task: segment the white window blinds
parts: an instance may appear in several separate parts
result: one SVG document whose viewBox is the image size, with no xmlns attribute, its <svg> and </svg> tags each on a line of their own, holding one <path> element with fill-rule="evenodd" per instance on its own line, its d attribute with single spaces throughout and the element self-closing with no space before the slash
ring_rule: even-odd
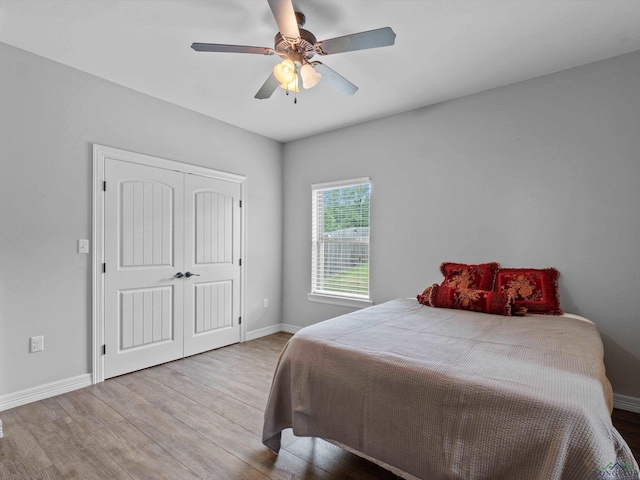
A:
<svg viewBox="0 0 640 480">
<path fill-rule="evenodd" d="M 370 221 L 370 198 L 371 184 L 368 178 L 312 185 L 312 294 L 328 295 L 364 299 L 369 299 L 369 255 Z"/>
</svg>

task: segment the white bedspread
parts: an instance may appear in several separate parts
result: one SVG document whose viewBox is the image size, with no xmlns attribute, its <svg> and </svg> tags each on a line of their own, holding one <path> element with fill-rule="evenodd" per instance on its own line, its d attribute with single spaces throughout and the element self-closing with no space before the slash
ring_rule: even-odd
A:
<svg viewBox="0 0 640 480">
<path fill-rule="evenodd" d="M 630 476 L 618 478 L 637 478 L 638 466 L 625 442 L 611 424 L 612 391 L 604 371 L 602 342 L 594 324 L 566 316 L 505 317 L 466 311 L 425 307 L 414 300 L 400 299 L 346 315 L 302 329 L 287 344 L 280 357 L 265 414 L 263 443 L 275 452 L 280 448 L 280 431 L 291 426 L 295 435 L 320 437 L 341 443 L 424 480 L 457 479 L 589 480 L 612 477 L 614 469 Z"/>
</svg>

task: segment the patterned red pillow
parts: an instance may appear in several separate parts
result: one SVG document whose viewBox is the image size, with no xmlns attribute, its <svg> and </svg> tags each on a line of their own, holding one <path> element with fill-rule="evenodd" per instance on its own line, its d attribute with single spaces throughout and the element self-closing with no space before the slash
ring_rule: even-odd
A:
<svg viewBox="0 0 640 480">
<path fill-rule="evenodd" d="M 430 286 L 429 286 L 420 294 L 416 297 L 419 303 L 429 306 L 429 298 L 432 287 Z"/>
<path fill-rule="evenodd" d="M 516 306 L 527 308 L 529 313 L 554 315 L 562 315 L 563 311 L 560 305 L 558 285 L 559 272 L 554 268 L 539 269 L 505 268 L 497 272 L 494 291 L 514 295 Z"/>
<path fill-rule="evenodd" d="M 493 290 L 495 275 L 499 268 L 499 264 L 495 262 L 474 265 L 445 262 L 441 264 L 440 269 L 445 278 L 440 286 L 461 289 L 466 289 Z"/>
<path fill-rule="evenodd" d="M 460 309 L 493 314 L 509 316 L 516 315 L 524 315 L 525 311 L 518 310 L 514 309 L 514 301 L 512 296 L 498 292 L 474 289 L 459 289 L 441 286 L 434 284 L 431 289 L 429 299 L 429 305 L 433 307 L 450 308 Z"/>
</svg>

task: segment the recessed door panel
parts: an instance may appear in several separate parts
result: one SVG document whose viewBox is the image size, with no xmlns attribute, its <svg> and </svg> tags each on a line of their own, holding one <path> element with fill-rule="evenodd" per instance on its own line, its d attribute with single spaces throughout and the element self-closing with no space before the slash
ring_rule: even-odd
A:
<svg viewBox="0 0 640 480">
<path fill-rule="evenodd" d="M 120 183 L 120 205 L 120 264 L 122 268 L 128 267 L 162 265 L 171 265 L 172 261 L 173 220 L 173 189 L 166 185 L 151 181 L 127 180 Z"/>
<path fill-rule="evenodd" d="M 173 340 L 174 324 L 172 303 L 172 286 L 154 288 L 120 291 L 119 328 L 119 351 L 152 344 L 159 342 Z"/>
<path fill-rule="evenodd" d="M 229 327 L 233 325 L 232 315 L 233 311 L 233 300 L 232 296 L 233 288 L 233 283 L 230 281 L 223 281 L 194 285 L 195 291 L 195 334 L 213 331 L 220 328 Z"/>
<path fill-rule="evenodd" d="M 233 252 L 233 198 L 213 191 L 200 191 L 195 194 L 195 260 L 195 264 L 231 263 Z"/>
</svg>

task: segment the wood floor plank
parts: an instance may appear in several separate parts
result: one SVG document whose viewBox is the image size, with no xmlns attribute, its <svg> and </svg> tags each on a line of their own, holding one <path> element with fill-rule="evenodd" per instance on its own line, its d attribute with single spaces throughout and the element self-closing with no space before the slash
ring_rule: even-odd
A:
<svg viewBox="0 0 640 480">
<path fill-rule="evenodd" d="M 231 480 L 240 478 L 252 480 L 263 480 L 268 477 L 261 474 L 255 469 L 235 456 L 167 413 L 151 405 L 143 404 L 126 419 L 182 463 L 188 465 L 190 469 L 203 478 L 227 479 Z"/>
<path fill-rule="evenodd" d="M 191 360 L 205 364 L 215 365 L 220 373 L 229 376 L 237 376 L 237 372 L 244 372 L 250 376 L 255 376 L 262 379 L 265 374 L 271 376 L 274 369 L 268 368 L 260 364 L 249 355 L 236 349 L 235 351 L 240 355 L 233 359 L 222 360 L 230 354 L 223 354 L 224 350 L 207 352 L 203 354 L 190 357 Z M 237 378 L 242 378 L 246 383 L 251 383 L 250 379 L 243 376 Z M 238 358 L 242 358 L 241 362 Z"/>
<path fill-rule="evenodd" d="M 22 478 L 21 480 L 64 480 L 64 477 L 60 473 L 54 465 L 45 469 Z"/>
<path fill-rule="evenodd" d="M 266 404 L 268 396 L 268 392 L 253 387 L 236 381 L 234 379 L 221 374 L 209 366 L 195 362 L 190 357 L 181 361 L 167 364 L 168 367 L 186 375 L 190 376 L 202 383 L 210 386 L 230 396 L 246 403 L 259 409 L 263 409 Z"/>
<path fill-rule="evenodd" d="M 53 463 L 42 448 L 37 440 L 29 429 L 27 424 L 23 423 L 15 423 L 7 425 L 3 425 L 4 436 L 0 441 L 0 479 L 16 479 L 41 470 L 53 465 Z"/>
<path fill-rule="evenodd" d="M 231 351 L 240 353 L 243 355 L 251 355 L 261 363 L 270 364 L 277 360 L 279 354 L 292 335 L 287 334 L 283 337 L 275 334 L 279 336 L 264 341 L 264 337 L 247 342 L 234 345 L 234 347 Z"/>
<path fill-rule="evenodd" d="M 202 405 L 249 430 L 261 436 L 262 429 L 263 411 L 249 405 L 219 391 L 214 388 L 196 381 L 190 377 L 164 366 L 160 366 L 142 371 L 146 375 L 186 396 Z"/>
<path fill-rule="evenodd" d="M 213 356 L 202 355 L 191 358 L 192 361 L 205 365 L 226 378 L 235 382 L 240 382 L 246 385 L 259 390 L 264 391 L 270 388 L 273 371 L 271 371 L 267 374 L 259 371 L 250 365 L 241 366 L 231 365 L 226 362 L 224 362 Z"/>
<path fill-rule="evenodd" d="M 263 353 L 254 352 L 252 349 L 224 348 L 211 352 L 204 353 L 204 356 L 209 356 L 218 360 L 226 363 L 235 368 L 241 369 L 243 371 L 248 370 L 258 372 L 271 378 L 275 370 L 277 362 L 274 358 L 269 358 Z"/>
<path fill-rule="evenodd" d="M 285 345 L 293 335 L 285 332 L 281 332 L 262 337 L 240 345 L 249 348 L 256 348 L 265 349 L 277 354 L 279 354 Z"/>
<path fill-rule="evenodd" d="M 638 462 L 640 464 L 640 414 L 617 409 L 613 409 L 612 422 L 628 444 L 631 449 L 633 454 Z"/>
<path fill-rule="evenodd" d="M 77 423 L 64 423 L 59 420 L 40 425 L 30 425 L 29 428 L 57 469 L 65 479 L 90 480 L 128 480 L 132 477 L 124 471 L 97 443 L 83 427 Z"/>
<path fill-rule="evenodd" d="M 332 475 L 312 464 L 283 450 L 277 457 L 262 445 L 260 437 L 223 417 L 203 407 L 194 410 L 184 411 L 177 414 L 177 418 L 207 438 L 263 473 L 273 479 L 336 479 Z"/>
<path fill-rule="evenodd" d="M 127 421 L 122 421 L 94 432 L 92 436 L 109 455 L 135 479 L 166 479 L 197 480 L 201 478 L 183 464 L 177 460 L 156 443 Z"/>
<path fill-rule="evenodd" d="M 68 412 L 58 403 L 57 398 L 53 397 L 21 406 L 15 408 L 15 411 L 24 422 L 32 424 L 38 424 L 56 420 L 71 421 Z"/>
<path fill-rule="evenodd" d="M 2 421 L 2 425 L 5 426 L 11 425 L 17 423 L 24 422 L 18 414 L 16 408 L 11 409 L 0 412 L 0 416 Z M 34 402 L 37 403 L 39 402 Z"/>
<path fill-rule="evenodd" d="M 161 383 L 144 374 L 144 370 L 114 379 L 119 383 L 123 385 L 155 406 L 169 413 L 191 408 L 197 406 L 198 402 Z"/>
<path fill-rule="evenodd" d="M 87 388 L 86 390 L 101 400 L 122 416 L 127 412 L 136 409 L 138 405 L 150 402 L 118 382 L 117 377 Z"/>
<path fill-rule="evenodd" d="M 281 433 L 281 448 L 285 448 L 294 442 L 301 437 L 296 437 L 293 433 L 292 429 L 290 428 L 286 428 L 288 429 L 284 429 Z"/>
<path fill-rule="evenodd" d="M 20 480 L 64 480 L 64 477 L 60 473 L 56 467 L 50 467 L 31 474 L 21 478 Z"/>
<path fill-rule="evenodd" d="M 112 423 L 118 422 L 123 419 L 120 415 L 100 399 L 94 396 L 88 391 L 81 389 L 55 397 L 57 401 L 69 415 L 73 421 L 80 425 L 88 432 L 102 428 Z"/>
<path fill-rule="evenodd" d="M 346 451 L 339 447 L 321 439 L 309 437 L 300 437 L 295 441 L 284 448 L 288 451 L 309 462 L 314 464 L 340 478 L 351 480 L 396 480 L 398 477 L 389 471 L 373 463 Z"/>
<path fill-rule="evenodd" d="M 3 461 L 0 461 L 0 480 L 20 480 L 29 474 L 28 473 L 25 466 L 20 462 L 16 462 L 12 460 L 7 460 Z"/>
</svg>

